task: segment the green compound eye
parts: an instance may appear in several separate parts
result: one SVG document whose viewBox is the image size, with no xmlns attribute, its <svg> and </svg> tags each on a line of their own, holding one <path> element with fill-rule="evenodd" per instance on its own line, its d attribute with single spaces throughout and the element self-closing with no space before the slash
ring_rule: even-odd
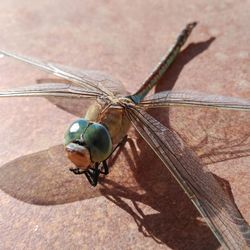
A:
<svg viewBox="0 0 250 250">
<path fill-rule="evenodd" d="M 66 132 L 64 138 L 64 145 L 68 145 L 70 143 L 81 139 L 82 134 L 83 135 L 89 124 L 89 121 L 85 119 L 78 119 L 70 125 L 70 126 Z"/>
<path fill-rule="evenodd" d="M 92 161 L 96 162 L 100 162 L 106 159 L 111 154 L 112 150 L 112 143 L 110 135 L 108 131 L 102 124 L 96 123 L 91 123 L 87 128 L 84 134 L 84 141 L 90 150 L 91 157 Z"/>
<path fill-rule="evenodd" d="M 97 123 L 92 123 L 85 119 L 78 119 L 70 125 L 69 129 L 66 131 L 64 139 L 64 144 L 66 147 L 69 143 L 73 143 L 82 142 L 89 149 L 92 162 L 100 162 L 106 159 L 111 154 L 112 150 L 112 144 L 111 137 L 108 130 L 101 124 Z"/>
</svg>

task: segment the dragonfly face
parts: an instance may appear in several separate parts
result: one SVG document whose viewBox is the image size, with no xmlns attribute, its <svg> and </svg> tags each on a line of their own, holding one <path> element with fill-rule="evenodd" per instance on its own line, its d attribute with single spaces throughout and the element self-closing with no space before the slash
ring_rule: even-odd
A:
<svg viewBox="0 0 250 250">
<path fill-rule="evenodd" d="M 99 123 L 91 122 L 86 119 L 78 119 L 70 125 L 68 129 L 65 134 L 64 141 L 65 148 L 69 159 L 78 167 L 82 169 L 86 169 L 90 166 L 95 162 L 101 162 L 108 158 L 112 151 L 112 144 L 111 137 L 106 127 Z"/>
</svg>

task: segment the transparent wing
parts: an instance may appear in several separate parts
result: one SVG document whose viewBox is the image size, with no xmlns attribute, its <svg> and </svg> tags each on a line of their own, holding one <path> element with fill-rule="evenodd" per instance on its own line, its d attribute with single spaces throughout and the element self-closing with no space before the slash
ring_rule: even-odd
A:
<svg viewBox="0 0 250 250">
<path fill-rule="evenodd" d="M 92 101 L 91 98 L 87 98 L 79 100 L 79 98 L 59 98 L 56 96 L 47 96 L 46 99 L 50 102 L 57 106 L 57 107 L 74 115 L 77 116 L 81 117 L 83 115 L 83 111 L 86 110 L 86 107 L 90 106 Z M 106 87 L 110 90 L 116 95 L 121 94 L 124 96 L 128 95 L 128 93 L 123 85 L 118 81 L 116 81 L 112 79 L 106 74 L 102 72 L 96 71 L 83 71 L 97 81 L 100 81 L 105 80 L 105 87 Z M 39 84 L 49 83 L 58 84 L 64 83 L 71 84 L 68 80 L 56 78 L 41 78 L 43 79 L 38 79 L 35 81 Z M 85 95 L 85 97 L 90 97 L 86 95 Z M 88 93 L 85 94 L 89 94 L 89 91 Z M 94 94 L 93 92 L 90 93 Z"/>
<path fill-rule="evenodd" d="M 55 64 L 47 62 L 45 62 L 32 58 L 17 55 L 17 54 L 0 50 L 0 54 L 13 58 L 31 65 L 36 67 L 46 72 L 51 73 L 61 78 L 66 79 L 70 81 L 75 85 L 81 87 L 86 91 L 94 92 L 98 92 L 99 94 L 112 95 L 114 94 L 111 91 L 104 87 L 102 83 L 104 80 L 99 81 L 93 80 L 91 75 L 90 75 L 86 72 L 84 73 L 83 71 L 70 69 L 65 66 Z"/>
<path fill-rule="evenodd" d="M 83 98 L 90 97 L 96 97 L 100 95 L 99 92 L 89 91 L 85 91 L 83 88 L 75 86 L 69 83 L 70 84 L 66 84 L 60 83 L 56 84 L 50 83 L 51 84 L 46 84 L 32 85 L 30 86 L 17 88 L 4 91 L 0 91 L 0 97 L 27 96 L 45 96 L 66 97 Z"/>
<path fill-rule="evenodd" d="M 111 92 L 115 95 L 124 95 L 122 96 L 129 95 L 124 85 L 119 81 L 115 79 L 106 73 L 101 71 L 93 70 L 84 70 L 70 67 L 64 66 L 60 66 L 64 69 L 68 71 L 72 72 L 72 74 L 76 75 L 84 79 L 87 79 L 92 82 L 99 86 L 101 86 L 107 90 Z"/>
<path fill-rule="evenodd" d="M 139 110 L 131 107 L 126 109 L 126 113 L 135 128 L 159 157 L 175 178 L 201 214 L 205 219 L 208 225 L 221 244 L 226 248 L 231 249 L 244 249 L 250 246 L 250 228 L 234 204 L 226 194 L 210 172 L 202 165 L 197 155 L 185 145 L 179 136 L 156 120 L 151 116 L 142 110 Z"/>
<path fill-rule="evenodd" d="M 250 122 L 250 115 L 249 110 L 235 110 L 215 108 L 211 108 L 204 106 L 177 106 L 173 105 L 168 108 L 158 109 L 151 109 L 149 114 L 151 114 L 164 124 L 168 124 L 168 127 L 177 132 L 189 147 L 196 152 L 203 164 L 207 165 L 211 168 L 223 172 L 223 169 L 226 171 L 230 165 L 232 171 L 240 168 L 242 171 L 246 171 L 247 176 L 250 176 L 247 171 L 247 163 L 250 159 L 250 130 L 249 126 Z M 228 161 L 231 160 L 229 164 L 213 165 L 216 163 Z M 240 164 L 239 161 L 244 161 L 246 164 Z"/>
<path fill-rule="evenodd" d="M 139 105 L 139 106 L 147 108 L 152 108 L 167 107 L 172 105 L 201 106 L 216 108 L 232 109 L 241 110 L 250 110 L 250 101 L 240 99 L 240 98 L 227 97 L 214 95 L 208 95 L 203 93 L 192 91 L 165 91 L 163 92 L 157 93 L 149 97 L 145 98 Z"/>
</svg>

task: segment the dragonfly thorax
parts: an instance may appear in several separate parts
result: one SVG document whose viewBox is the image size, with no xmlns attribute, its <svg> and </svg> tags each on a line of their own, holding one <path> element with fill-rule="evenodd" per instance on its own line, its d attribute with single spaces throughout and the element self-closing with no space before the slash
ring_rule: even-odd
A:
<svg viewBox="0 0 250 250">
<path fill-rule="evenodd" d="M 106 127 L 99 123 L 94 122 L 90 122 L 89 120 L 81 118 L 77 120 L 71 124 L 65 134 L 64 141 L 65 148 L 68 154 L 69 159 L 74 163 L 77 167 L 86 169 L 90 166 L 95 162 L 101 162 L 108 158 L 112 151 L 112 143 L 110 134 Z"/>
<path fill-rule="evenodd" d="M 123 106 L 126 105 L 132 106 L 130 105 L 134 106 L 135 104 L 132 100 L 131 98 L 125 97 L 121 97 L 118 99 L 118 103 Z"/>
</svg>

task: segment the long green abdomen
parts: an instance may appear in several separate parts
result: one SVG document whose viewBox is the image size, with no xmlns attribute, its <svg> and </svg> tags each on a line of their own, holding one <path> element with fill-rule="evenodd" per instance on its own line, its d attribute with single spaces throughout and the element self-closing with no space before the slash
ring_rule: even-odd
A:
<svg viewBox="0 0 250 250">
<path fill-rule="evenodd" d="M 139 103 L 148 93 L 159 81 L 164 74 L 175 59 L 178 54 L 179 53 L 182 46 L 183 46 L 195 25 L 196 25 L 196 22 L 187 25 L 186 27 L 181 33 L 178 37 L 175 43 L 169 51 L 167 55 L 161 63 L 156 68 L 145 82 L 137 92 L 131 96 L 130 97 L 135 103 Z"/>
</svg>

